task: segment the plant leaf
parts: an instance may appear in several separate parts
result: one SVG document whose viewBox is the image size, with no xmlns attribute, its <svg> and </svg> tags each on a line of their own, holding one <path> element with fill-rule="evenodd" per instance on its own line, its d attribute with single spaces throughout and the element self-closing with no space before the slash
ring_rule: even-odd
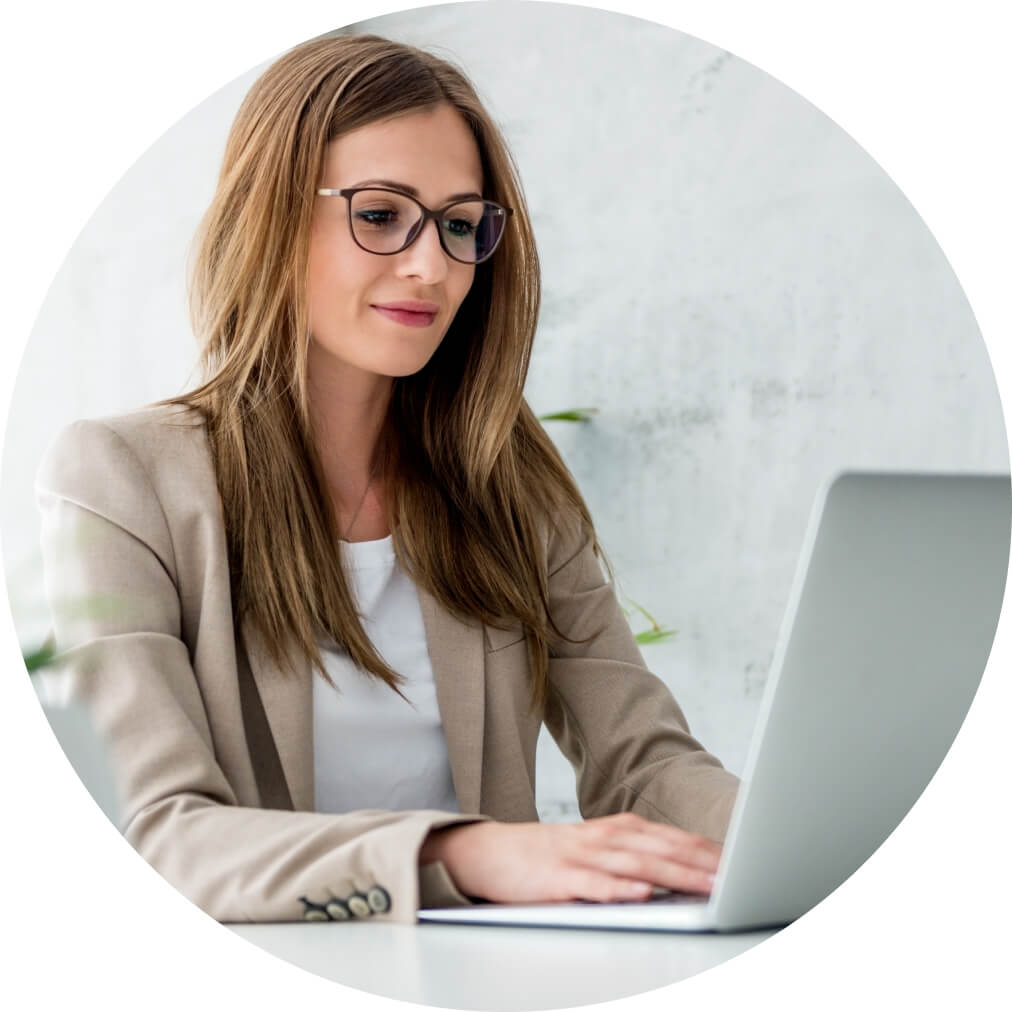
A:
<svg viewBox="0 0 1012 1012">
<path fill-rule="evenodd" d="M 585 423 L 591 421 L 591 416 L 597 413 L 598 409 L 594 408 L 585 408 L 583 409 L 572 409 L 565 411 L 551 413 L 539 416 L 539 421 L 568 421 Z"/>
<path fill-rule="evenodd" d="M 51 643 L 47 642 L 37 649 L 23 654 L 24 663 L 30 675 L 51 664 L 57 652 Z"/>
<path fill-rule="evenodd" d="M 635 635 L 635 639 L 638 644 L 649 644 L 666 640 L 677 635 L 677 630 L 669 630 L 661 628 L 657 628 L 644 631 Z"/>
</svg>

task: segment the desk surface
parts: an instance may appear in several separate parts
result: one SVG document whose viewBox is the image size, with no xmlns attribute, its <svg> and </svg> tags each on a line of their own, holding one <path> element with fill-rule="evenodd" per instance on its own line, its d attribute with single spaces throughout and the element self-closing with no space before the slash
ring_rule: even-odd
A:
<svg viewBox="0 0 1012 1012">
<path fill-rule="evenodd" d="M 425 923 L 415 925 L 366 921 L 339 923 L 228 925 L 235 933 L 263 949 L 303 969 L 346 986 L 390 998 L 454 1009 L 526 1012 L 615 1000 L 669 985 L 730 959 L 776 933 L 769 930 L 727 935 L 509 927 Z"/>
</svg>

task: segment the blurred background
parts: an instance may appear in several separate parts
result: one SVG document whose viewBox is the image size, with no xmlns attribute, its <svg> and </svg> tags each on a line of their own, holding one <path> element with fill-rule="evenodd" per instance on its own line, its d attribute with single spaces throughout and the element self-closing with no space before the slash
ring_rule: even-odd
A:
<svg viewBox="0 0 1012 1012">
<path fill-rule="evenodd" d="M 648 628 L 634 601 L 676 635 L 642 646 L 645 661 L 671 687 L 696 735 L 733 771 L 741 774 L 811 505 L 820 486 L 841 468 L 1006 472 L 1010 462 L 998 395 L 982 338 L 956 277 L 913 206 L 855 141 L 798 95 L 733 54 L 651 22 L 589 8 L 541 3 L 463 3 L 415 10 L 358 23 L 344 33 L 375 33 L 429 49 L 463 67 L 503 130 L 519 166 L 542 258 L 544 301 L 526 393 L 537 413 L 594 408 L 589 423 L 546 422 L 585 495 L 636 631 Z M 211 197 L 228 128 L 260 65 L 213 95 L 165 133 L 113 187 L 69 252 L 40 313 L 17 377 L 3 452 L 0 521 L 6 577 L 20 641 L 28 650 L 43 640 L 48 622 L 42 590 L 32 478 L 43 450 L 61 426 L 76 418 L 115 414 L 181 391 L 194 382 L 197 350 L 185 312 L 185 261 L 196 225 Z M 539 744 L 538 804 L 545 820 L 578 818 L 572 772 L 546 733 Z"/>
</svg>

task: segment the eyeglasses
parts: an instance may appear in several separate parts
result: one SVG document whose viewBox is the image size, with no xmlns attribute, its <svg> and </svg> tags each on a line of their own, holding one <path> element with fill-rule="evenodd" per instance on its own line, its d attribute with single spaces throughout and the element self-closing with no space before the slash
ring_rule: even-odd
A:
<svg viewBox="0 0 1012 1012">
<path fill-rule="evenodd" d="M 363 188 L 341 189 L 318 188 L 316 193 L 321 196 L 341 196 L 347 199 L 350 231 L 356 244 L 365 251 L 379 255 L 392 255 L 403 251 L 417 239 L 429 219 L 435 220 L 441 246 L 452 259 L 467 264 L 478 264 L 490 258 L 502 239 L 507 221 L 514 211 L 491 201 L 472 199 L 454 202 L 437 211 L 430 210 L 413 197 L 399 190 L 383 188 Z"/>
</svg>

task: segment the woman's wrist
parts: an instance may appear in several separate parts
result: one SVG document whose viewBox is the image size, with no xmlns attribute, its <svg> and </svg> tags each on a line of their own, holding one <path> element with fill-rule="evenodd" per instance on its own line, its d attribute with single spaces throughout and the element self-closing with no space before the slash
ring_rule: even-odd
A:
<svg viewBox="0 0 1012 1012">
<path fill-rule="evenodd" d="M 451 826 L 431 830 L 423 842 L 419 852 L 418 865 L 423 865 L 442 860 L 442 854 L 446 833 L 458 827 Z"/>
<path fill-rule="evenodd" d="M 420 848 L 418 861 L 419 865 L 423 865 L 439 861 L 447 865 L 449 871 L 452 860 L 452 854 L 454 843 L 458 841 L 462 832 L 484 824 L 483 822 L 476 822 L 440 827 L 430 831 Z"/>
</svg>

